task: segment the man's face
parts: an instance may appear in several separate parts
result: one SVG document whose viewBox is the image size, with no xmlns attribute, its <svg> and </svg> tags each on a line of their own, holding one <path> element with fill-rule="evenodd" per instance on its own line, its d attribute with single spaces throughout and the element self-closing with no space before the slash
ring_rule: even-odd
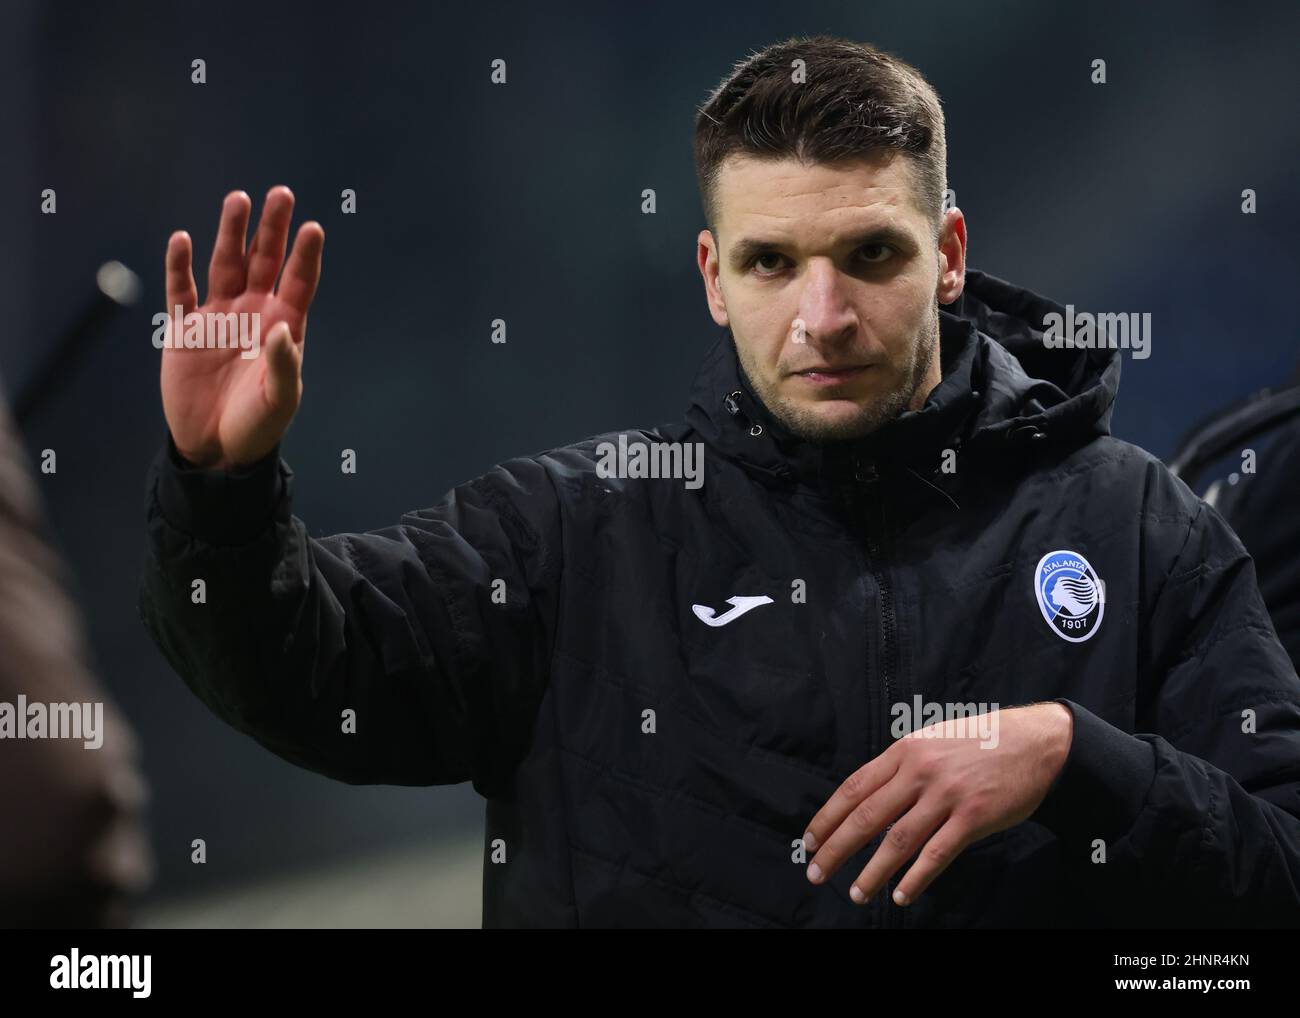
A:
<svg viewBox="0 0 1300 1018">
<path fill-rule="evenodd" d="M 715 197 L 717 239 L 706 229 L 699 234 L 698 259 L 715 322 L 731 329 L 743 370 L 755 392 L 772 414 L 795 434 L 817 442 L 864 436 L 909 409 L 919 409 L 940 377 L 938 303 L 948 304 L 962 294 L 965 268 L 965 224 L 960 210 L 946 211 L 937 242 L 932 221 L 918 208 L 908 159 L 895 155 L 835 166 L 733 155 L 722 164 Z"/>
</svg>

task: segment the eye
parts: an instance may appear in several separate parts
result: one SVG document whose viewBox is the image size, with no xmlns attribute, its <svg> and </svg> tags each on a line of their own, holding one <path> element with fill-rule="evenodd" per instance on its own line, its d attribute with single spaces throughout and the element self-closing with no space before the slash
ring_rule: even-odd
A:
<svg viewBox="0 0 1300 1018">
<path fill-rule="evenodd" d="M 863 259 L 870 264 L 882 264 L 895 254 L 894 249 L 888 245 L 881 243 L 869 243 L 859 248 L 859 252 L 869 254 Z"/>
<path fill-rule="evenodd" d="M 766 259 L 774 258 L 779 260 L 782 256 L 774 252 L 770 251 L 761 253 L 750 261 L 750 268 L 759 268 L 759 275 L 772 275 L 781 269 L 779 264 L 768 271 L 760 264 Z"/>
</svg>

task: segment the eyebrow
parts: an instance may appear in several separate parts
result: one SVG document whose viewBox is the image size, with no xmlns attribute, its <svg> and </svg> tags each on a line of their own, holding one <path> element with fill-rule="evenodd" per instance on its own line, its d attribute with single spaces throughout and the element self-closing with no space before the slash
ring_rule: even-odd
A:
<svg viewBox="0 0 1300 1018">
<path fill-rule="evenodd" d="M 916 246 L 912 235 L 907 231 L 894 226 L 883 225 L 869 229 L 846 240 L 845 245 L 855 249 L 869 244 L 880 243 L 889 244 L 903 251 L 909 251 Z M 756 237 L 744 237 L 737 241 L 730 252 L 729 259 L 734 266 L 739 267 L 744 265 L 753 257 L 769 251 L 779 251 L 788 246 L 787 242 Z"/>
</svg>

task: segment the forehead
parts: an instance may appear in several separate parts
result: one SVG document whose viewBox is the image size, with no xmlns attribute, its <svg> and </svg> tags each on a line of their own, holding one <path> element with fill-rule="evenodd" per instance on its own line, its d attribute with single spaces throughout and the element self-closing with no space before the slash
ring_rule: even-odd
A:
<svg viewBox="0 0 1300 1018">
<path fill-rule="evenodd" d="M 721 164 L 715 188 L 716 225 L 720 233 L 734 237 L 757 229 L 820 230 L 846 225 L 886 221 L 896 226 L 920 230 L 926 220 L 917 203 L 912 168 L 906 157 L 894 152 L 836 164 L 805 162 L 792 157 L 773 159 L 736 152 Z"/>
</svg>

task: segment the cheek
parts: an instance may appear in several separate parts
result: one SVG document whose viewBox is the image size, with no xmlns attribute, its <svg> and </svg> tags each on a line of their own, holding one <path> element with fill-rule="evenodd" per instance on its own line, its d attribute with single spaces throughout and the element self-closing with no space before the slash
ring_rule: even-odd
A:
<svg viewBox="0 0 1300 1018">
<path fill-rule="evenodd" d="M 909 285 L 899 287 L 890 297 L 890 302 L 886 305 L 876 301 L 868 310 L 869 333 L 888 350 L 891 359 L 897 363 L 904 361 L 911 355 L 926 327 L 933 294 L 913 280 Z"/>
<path fill-rule="evenodd" d="M 784 335 L 777 335 L 774 340 L 769 329 L 749 341 L 749 359 L 756 367 L 766 373 L 771 373 L 776 371 L 784 355 Z"/>
<path fill-rule="evenodd" d="M 791 342 L 791 320 L 777 317 L 768 309 L 751 309 L 749 314 L 730 312 L 731 330 L 738 344 L 744 351 L 746 359 L 752 364 L 765 368 L 775 368 L 787 354 L 787 349 Z"/>
<path fill-rule="evenodd" d="M 736 340 L 736 347 L 742 364 L 751 377 L 758 376 L 759 381 L 773 373 L 781 355 L 780 346 L 772 342 L 767 333 L 754 332 L 755 326 L 754 322 L 741 322 L 732 317 L 731 331 Z"/>
</svg>

